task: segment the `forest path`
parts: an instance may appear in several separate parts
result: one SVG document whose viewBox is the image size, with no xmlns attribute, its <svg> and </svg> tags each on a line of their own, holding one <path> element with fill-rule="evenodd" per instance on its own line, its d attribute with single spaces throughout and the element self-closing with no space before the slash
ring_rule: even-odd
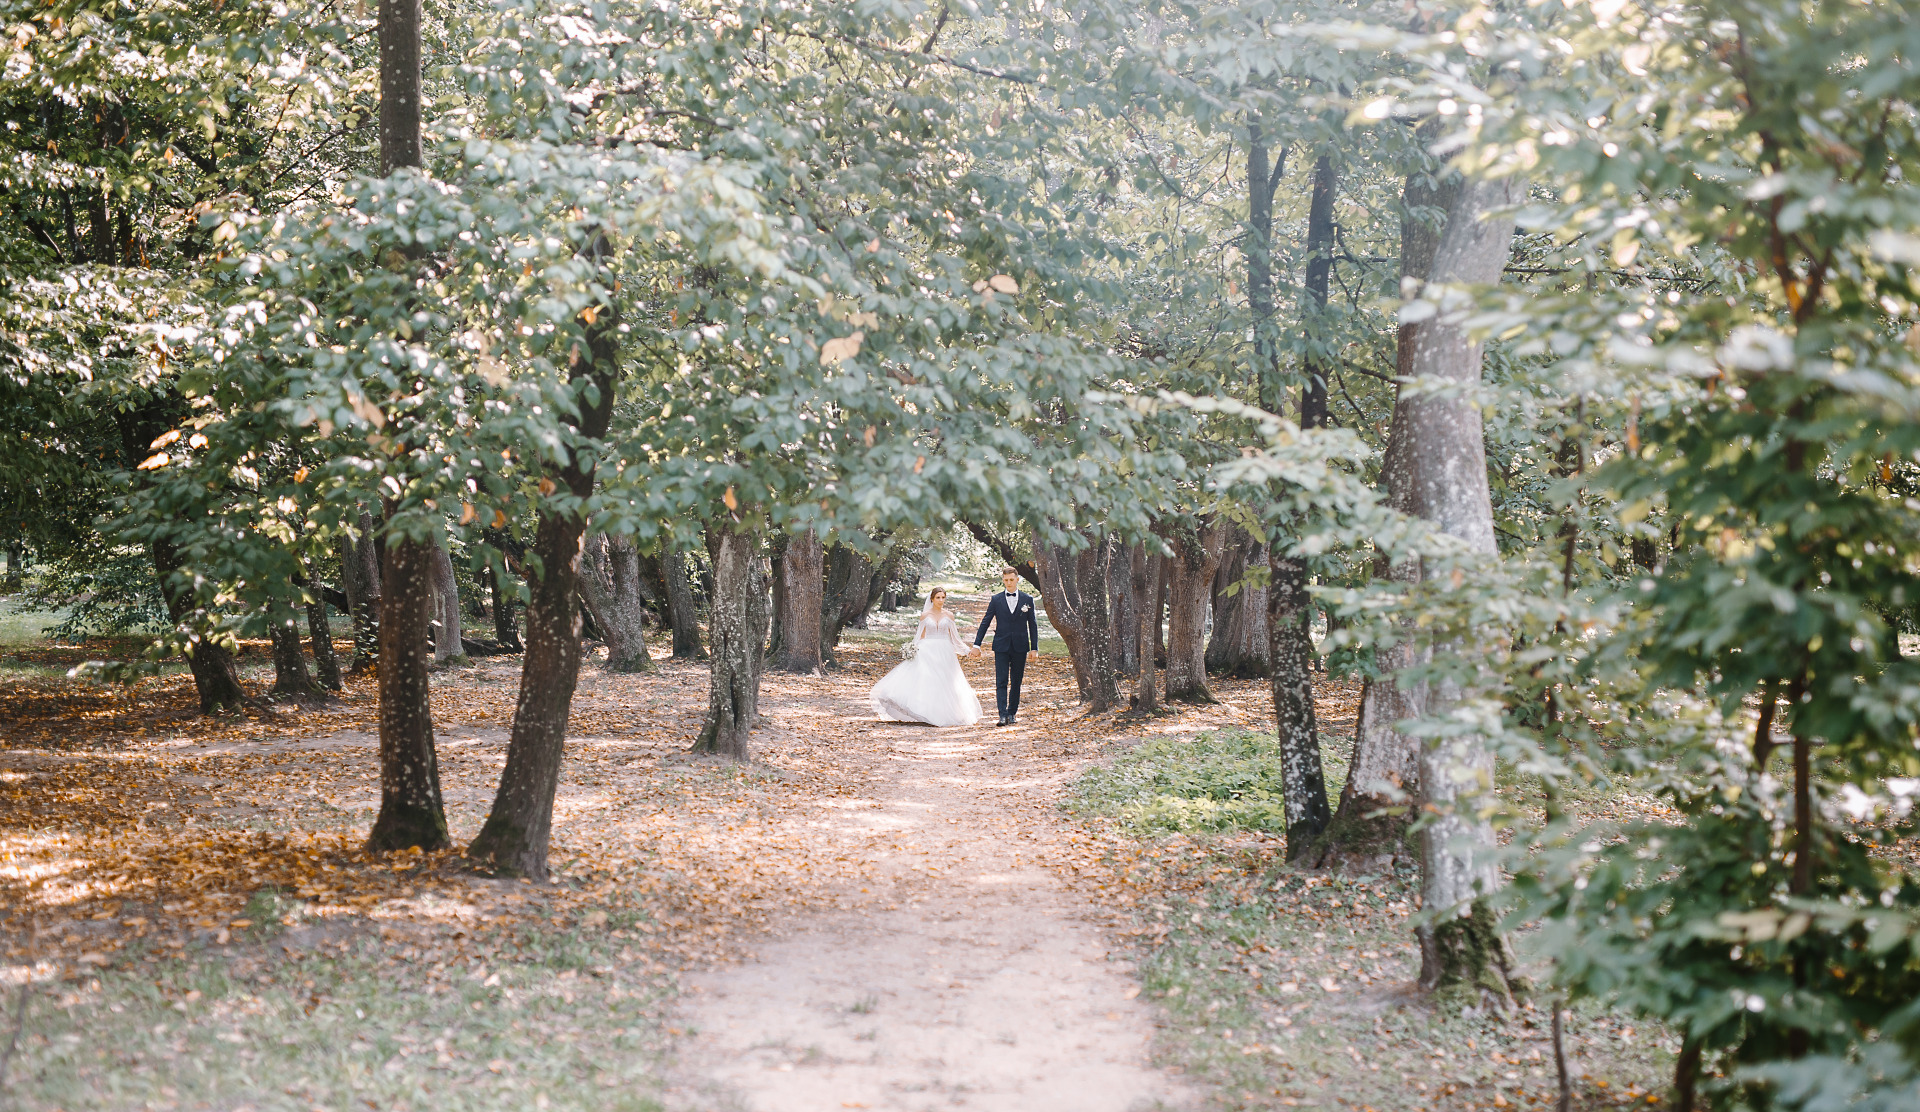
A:
<svg viewBox="0 0 1920 1112">
<path fill-rule="evenodd" d="M 1061 789 L 1081 767 L 1070 739 L 1076 712 L 1070 678 L 1031 676 L 1021 726 L 938 729 L 877 721 L 864 700 L 874 675 L 864 671 L 767 692 L 763 706 L 773 730 L 805 733 L 829 724 L 840 740 L 830 759 L 864 790 L 823 809 L 815 829 L 838 840 L 861 880 L 852 907 L 780 916 L 746 962 L 686 976 L 681 1018 L 688 1030 L 668 1107 L 778 1112 L 847 1108 L 906 1110 L 969 1107 L 1005 1112 L 1127 1112 L 1188 1107 L 1194 1096 L 1183 1080 L 1149 1062 L 1154 1016 L 1089 904 L 1046 867 L 1050 847 L 1072 835 L 1055 806 Z M 974 657 L 966 668 L 991 710 L 991 658 Z"/>
</svg>

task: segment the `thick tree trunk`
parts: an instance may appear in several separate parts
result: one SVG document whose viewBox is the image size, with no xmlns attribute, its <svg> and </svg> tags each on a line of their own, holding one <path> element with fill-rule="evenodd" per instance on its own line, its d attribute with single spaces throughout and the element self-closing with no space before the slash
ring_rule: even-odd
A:
<svg viewBox="0 0 1920 1112">
<path fill-rule="evenodd" d="M 582 655 L 578 592 L 586 520 L 576 512 L 560 512 L 543 503 L 537 521 L 533 548 L 541 572 L 530 579 L 521 683 L 500 784 L 485 824 L 467 850 L 468 856 L 502 874 L 525 876 L 541 882 L 547 878 L 553 804 L 563 756 L 565 736 Z M 619 316 L 614 306 L 603 306 L 586 334 L 586 357 L 577 363 L 569 384 L 576 391 L 578 439 L 591 446 L 606 436 L 614 406 L 619 369 Z M 582 502 L 591 495 L 596 473 L 592 454 L 575 450 L 554 476 L 573 498 Z M 590 404 L 586 396 L 588 386 L 597 400 Z"/>
<path fill-rule="evenodd" d="M 866 610 L 873 573 L 873 565 L 869 558 L 849 545 L 836 543 L 827 554 L 821 631 L 822 641 L 822 657 L 830 660 L 843 632 Z"/>
<path fill-rule="evenodd" d="M 641 573 L 637 551 L 629 538 L 597 534 L 586 540 L 578 580 L 580 595 L 600 632 L 608 650 L 607 671 L 637 673 L 655 670 L 644 637 L 645 606 L 641 587 Z"/>
<path fill-rule="evenodd" d="M 251 701 L 240 683 L 232 654 L 200 632 L 194 619 L 196 604 L 190 593 L 174 582 L 174 573 L 180 569 L 181 563 L 172 542 L 163 538 L 152 542 L 151 551 L 169 616 L 177 628 L 188 636 L 187 661 L 195 682 L 201 714 L 241 710 Z"/>
<path fill-rule="evenodd" d="M 678 550 L 668 549 L 661 554 L 660 563 L 664 584 L 668 619 L 672 633 L 672 657 L 681 660 L 703 659 L 698 610 L 688 575 L 687 554 Z"/>
<path fill-rule="evenodd" d="M 434 545 L 432 572 L 434 597 L 433 656 L 435 665 L 443 665 L 458 658 L 464 659 L 465 654 L 461 639 L 463 622 L 454 568 L 444 542 Z"/>
<path fill-rule="evenodd" d="M 1208 674 L 1238 678 L 1257 678 L 1269 675 L 1268 614 L 1267 588 L 1246 583 L 1249 570 L 1266 567 L 1265 545 L 1244 529 L 1232 525 L 1212 587 L 1213 626 L 1204 658 Z"/>
<path fill-rule="evenodd" d="M 369 850 L 442 849 L 450 844 L 441 791 L 430 702 L 430 661 L 427 644 L 433 604 L 432 576 L 433 544 L 390 537 L 385 544 L 379 654 L 380 732 L 382 804 L 366 845 Z"/>
<path fill-rule="evenodd" d="M 1169 701 L 1208 703 L 1216 701 L 1208 688 L 1205 662 L 1206 626 L 1212 583 L 1221 560 L 1226 530 L 1217 520 L 1202 523 L 1194 534 L 1178 533 L 1170 541 L 1175 554 L 1169 568 L 1166 697 Z"/>
<path fill-rule="evenodd" d="M 1429 817 L 1421 832 L 1424 906 L 1438 918 L 1422 933 L 1422 984 L 1433 990 L 1465 985 L 1496 998 L 1509 998 L 1515 986 L 1511 961 L 1483 897 L 1499 884 L 1498 872 L 1483 857 L 1493 844 L 1493 832 L 1471 800 L 1493 788 L 1493 758 L 1482 737 L 1463 735 L 1431 740 L 1418 747 L 1421 808 Z M 1461 394 L 1422 392 L 1397 402 L 1392 435 L 1402 441 L 1401 473 L 1388 476 L 1396 490 L 1407 490 L 1406 507 L 1488 559 L 1497 555 L 1480 410 Z M 1486 285 L 1498 282 L 1510 256 L 1513 217 L 1487 214 L 1516 202 L 1525 194 L 1520 181 L 1471 181 L 1448 187 L 1447 221 L 1433 250 L 1429 281 L 1451 285 Z M 1416 323 L 1403 332 L 1406 377 L 1421 382 L 1472 383 L 1481 377 L 1482 347 L 1460 324 L 1443 314 Z M 1429 715 L 1444 715 L 1466 695 L 1450 680 L 1430 686 L 1424 708 Z M 1472 657 L 1474 645 L 1455 645 L 1440 650 Z M 1447 572 L 1422 568 L 1423 578 Z"/>
<path fill-rule="evenodd" d="M 779 671 L 810 675 L 820 674 L 822 667 L 822 618 L 824 587 L 823 553 L 818 533 L 808 530 L 790 537 L 781 566 L 784 582 L 779 595 L 785 608 L 778 621 L 781 637 L 772 665 Z"/>
<path fill-rule="evenodd" d="M 383 592 L 380 580 L 380 561 L 374 537 L 373 520 L 369 513 L 362 511 L 358 516 L 355 535 L 343 536 L 340 551 L 343 587 L 348 599 L 355 651 L 348 669 L 353 673 L 363 672 L 377 667 L 379 637 L 378 626 Z"/>
<path fill-rule="evenodd" d="M 433 613 L 433 545 L 395 537 L 385 545 L 380 571 L 379 668 L 382 804 L 367 843 L 368 850 L 439 849 L 450 845 L 441 792 L 431 713 L 427 644 Z M 421 10 L 419 0 L 380 0 L 378 15 L 381 91 L 379 124 L 382 175 L 422 165 L 421 108 Z"/>
<path fill-rule="evenodd" d="M 1284 558 L 1273 561 L 1273 578 L 1267 595 L 1272 697 L 1282 764 L 1283 794 L 1287 825 L 1286 856 L 1289 863 L 1303 860 L 1316 849 L 1331 820 L 1315 714 L 1310 666 L 1312 648 L 1308 626 L 1311 610 L 1303 562 Z"/>
<path fill-rule="evenodd" d="M 1131 553 L 1129 581 L 1135 609 L 1134 635 L 1136 640 L 1135 654 L 1138 664 L 1132 709 L 1144 713 L 1154 712 L 1159 706 L 1154 660 L 1157 635 L 1161 622 L 1159 605 L 1161 557 L 1150 543 L 1133 546 Z"/>
<path fill-rule="evenodd" d="M 890 594 L 889 586 L 897 575 L 905 554 L 906 546 L 899 543 L 890 543 L 885 554 L 874 570 L 870 578 L 865 606 L 855 618 L 852 624 L 857 628 L 868 629 L 868 616 L 876 606 L 886 610 L 883 602 Z"/>
<path fill-rule="evenodd" d="M 327 603 L 317 579 L 314 584 L 315 597 L 305 605 L 310 646 L 314 656 L 318 681 L 326 690 L 339 691 L 343 687 L 341 671 L 333 643 L 327 611 Z"/>
<path fill-rule="evenodd" d="M 715 578 L 710 628 L 711 658 L 709 713 L 701 733 L 692 748 L 694 752 L 711 754 L 742 763 L 751 760 L 750 734 L 758 720 L 757 702 L 760 659 L 759 639 L 764 636 L 764 603 L 754 598 L 763 589 L 756 572 L 756 539 L 749 527 L 724 519 L 709 527 L 707 542 Z"/>
<path fill-rule="evenodd" d="M 522 678 L 501 781 L 485 824 L 466 852 L 498 873 L 543 880 L 547 877 L 553 801 L 563 757 L 565 733 L 582 655 L 577 592 L 585 521 L 576 514 L 541 509 L 533 543 L 541 574 L 530 579 Z M 575 380 L 592 384 L 599 398 L 596 405 L 580 400 L 577 433 L 590 442 L 605 435 L 613 406 L 617 359 L 617 323 L 612 311 L 602 311 L 599 324 L 587 336 L 589 356 Z M 576 454 L 557 476 L 575 498 L 584 499 L 592 493 L 593 461 Z"/>
<path fill-rule="evenodd" d="M 297 612 L 290 609 L 280 610 L 277 606 L 270 625 L 270 640 L 275 671 L 275 679 L 268 696 L 277 701 L 292 701 L 306 703 L 324 702 L 328 694 L 314 680 L 302 651 Z"/>
<path fill-rule="evenodd" d="M 509 743 L 507 762 L 487 820 L 467 851 L 467 856 L 499 874 L 547 880 L 553 801 L 562 763 L 566 727 L 583 652 L 575 596 L 584 523 L 577 516 L 541 512 L 533 544 L 541 559 L 542 574 L 531 578 L 522 675 Z M 580 497 L 590 494 L 592 477 L 588 472 Z"/>
<path fill-rule="evenodd" d="M 1425 661 L 1424 651 L 1413 645 L 1411 628 L 1399 643 L 1376 651 L 1375 665 L 1379 678 L 1365 682 L 1355 728 L 1355 743 L 1348 776 L 1326 841 L 1321 866 L 1369 873 L 1409 855 L 1414 809 L 1408 804 L 1419 792 L 1418 745 L 1396 728 L 1398 723 L 1425 715 L 1425 691 L 1401 688 L 1399 674 Z M 1416 216 L 1421 210 L 1450 210 L 1462 184 L 1457 177 L 1439 181 L 1422 173 L 1409 178 L 1404 191 L 1400 270 L 1402 282 L 1424 283 L 1432 273 L 1441 230 Z M 1413 399 L 1397 397 L 1381 471 L 1391 508 L 1412 514 L 1414 462 L 1410 459 Z M 1412 375 L 1416 325 L 1402 325 L 1397 334 L 1396 373 L 1403 380 Z M 1391 565 L 1384 559 L 1377 561 L 1373 574 L 1409 582 L 1417 581 L 1420 569 L 1414 564 Z"/>
<path fill-rule="evenodd" d="M 1092 713 L 1108 712 L 1120 702 L 1114 659 L 1113 635 L 1109 602 L 1111 591 L 1110 582 L 1119 545 L 1113 538 L 1102 538 L 1075 555 L 1048 544 L 1037 533 L 1033 538 L 1034 564 L 1041 581 L 1041 602 L 1048 619 L 1067 645 L 1082 699 Z"/>
</svg>

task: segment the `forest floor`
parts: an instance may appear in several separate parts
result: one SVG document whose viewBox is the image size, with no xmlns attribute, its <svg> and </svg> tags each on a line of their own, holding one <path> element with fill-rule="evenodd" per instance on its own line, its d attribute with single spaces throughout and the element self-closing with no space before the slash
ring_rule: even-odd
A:
<svg viewBox="0 0 1920 1112">
<path fill-rule="evenodd" d="M 757 761 L 744 768 L 687 757 L 707 700 L 704 664 L 663 660 L 647 675 L 582 674 L 556 812 L 552 885 L 474 877 L 453 853 L 366 856 L 357 849 L 379 803 L 373 688 L 361 677 L 330 707 L 227 720 L 195 716 L 190 679 L 176 672 L 117 689 L 67 679 L 64 670 L 102 650 L 31 642 L 0 645 L 0 903 L 6 914 L 0 985 L 0 1091 L 24 1109 L 837 1109 L 1145 1110 L 1301 1107 L 1382 1111 L 1550 1106 L 1556 1088 L 1544 1009 L 1452 1017 L 1426 1009 L 1413 993 L 1412 893 L 1407 876 L 1333 878 L 1281 869 L 1279 839 L 1210 801 L 1258 761 L 1268 702 L 1261 682 L 1220 682 L 1217 702 L 1147 717 L 1083 714 L 1065 660 L 1047 655 L 1031 668 L 1019 726 L 937 730 L 876 722 L 863 696 L 896 658 L 894 621 L 845 643 L 826 677 L 767 676 Z M 482 822 L 502 763 L 519 661 L 497 657 L 436 674 L 433 695 L 450 826 L 461 845 Z M 1672 1058 L 1660 1035 L 1606 1015 L 1577 1013 L 1569 1028 L 1577 1108 L 1649 1106 Z M 1332 790 L 1338 791 L 1358 690 L 1329 682 L 1320 705 Z M 965 665 L 992 710 L 991 658 Z M 256 649 L 246 674 L 263 691 L 272 670 Z"/>
</svg>

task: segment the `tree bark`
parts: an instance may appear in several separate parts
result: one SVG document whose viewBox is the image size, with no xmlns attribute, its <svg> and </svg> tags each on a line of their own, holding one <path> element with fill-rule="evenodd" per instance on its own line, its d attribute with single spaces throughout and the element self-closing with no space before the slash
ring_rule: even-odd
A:
<svg viewBox="0 0 1920 1112">
<path fill-rule="evenodd" d="M 195 682 L 201 713 L 206 714 L 241 710 L 251 702 L 240 682 L 232 654 L 195 628 L 196 602 L 189 592 L 174 582 L 174 574 L 183 566 L 171 540 L 160 538 L 151 543 L 151 552 L 170 619 L 188 638 L 187 661 Z"/>
<path fill-rule="evenodd" d="M 1204 521 L 1193 533 L 1177 532 L 1170 542 L 1175 554 L 1169 568 L 1166 697 L 1169 701 L 1207 703 L 1216 702 L 1208 687 L 1205 662 L 1206 622 L 1213 580 L 1221 561 L 1226 530 L 1219 521 Z"/>
<path fill-rule="evenodd" d="M 755 599 L 759 586 L 755 573 L 756 541 L 750 527 L 725 518 L 708 527 L 708 547 L 715 576 L 710 628 L 711 658 L 709 714 L 692 751 L 715 755 L 743 763 L 751 760 L 750 734 L 757 722 L 760 652 L 757 642 L 765 630 L 757 627 Z M 764 603 L 757 608 L 764 614 Z"/>
<path fill-rule="evenodd" d="M 1139 673 L 1139 612 L 1133 588 L 1132 573 L 1140 548 L 1137 544 L 1121 547 L 1116 554 L 1110 581 L 1110 611 L 1112 620 L 1115 666 L 1118 675 L 1137 680 Z"/>
<path fill-rule="evenodd" d="M 421 124 L 421 32 L 422 12 L 420 0 L 380 0 L 378 7 L 378 41 L 380 57 L 379 132 L 382 176 L 390 176 L 400 168 L 418 168 L 424 164 Z"/>
<path fill-rule="evenodd" d="M 1050 623 L 1066 642 L 1082 700 L 1092 713 L 1104 713 L 1120 702 L 1114 657 L 1113 635 L 1109 603 L 1114 560 L 1120 547 L 1111 536 L 1093 542 L 1079 552 L 1069 555 L 1065 549 L 1049 545 L 1036 533 L 1033 539 L 1034 563 L 1042 583 L 1040 600 Z"/>
<path fill-rule="evenodd" d="M 867 607 L 874 566 L 869 558 L 849 545 L 837 543 L 828 551 L 821 624 L 822 657 L 829 660 L 843 633 Z"/>
<path fill-rule="evenodd" d="M 1133 698 L 1133 709 L 1143 713 L 1151 713 L 1159 708 L 1154 659 L 1157 635 L 1161 622 L 1159 603 L 1161 557 L 1150 544 L 1144 543 L 1132 548 L 1129 577 L 1135 612 L 1135 653 L 1138 665 Z"/>
<path fill-rule="evenodd" d="M 1257 678 L 1269 675 L 1268 590 L 1245 583 L 1249 571 L 1267 566 L 1266 546 L 1237 524 L 1230 531 L 1212 587 L 1213 626 L 1206 650 L 1205 663 L 1208 674 L 1238 678 Z"/>
<path fill-rule="evenodd" d="M 698 610 L 688 576 L 687 553 L 668 548 L 661 554 L 660 561 L 669 621 L 672 632 L 672 655 L 675 660 L 698 660 L 704 657 L 701 640 Z"/>
<path fill-rule="evenodd" d="M 655 670 L 644 637 L 645 602 L 640 589 L 641 575 L 637 551 L 629 538 L 596 534 L 586 540 L 578 580 L 581 597 L 602 635 L 608 651 L 607 671 L 637 673 Z"/>
<path fill-rule="evenodd" d="M 297 611 L 274 604 L 270 619 L 270 641 L 275 672 L 275 679 L 268 696 L 277 701 L 294 701 L 304 703 L 322 703 L 328 695 L 314 680 L 302 651 Z"/>
<path fill-rule="evenodd" d="M 461 638 L 463 620 L 459 601 L 457 583 L 450 556 L 443 542 L 434 544 L 432 568 L 434 621 L 433 630 L 433 660 L 437 666 L 465 656 Z"/>
<path fill-rule="evenodd" d="M 1156 668 L 1166 669 L 1168 660 L 1166 619 L 1169 609 L 1171 590 L 1171 558 L 1162 554 L 1156 562 L 1154 613 L 1155 618 L 1150 631 L 1153 643 L 1153 660 Z"/>
<path fill-rule="evenodd" d="M 770 541 L 770 588 L 771 592 L 769 646 L 769 652 L 777 658 L 781 650 L 783 637 L 781 623 L 787 610 L 785 557 L 790 538 L 783 534 L 775 533 Z"/>
<path fill-rule="evenodd" d="M 586 521 L 575 509 L 563 512 L 543 503 L 537 518 L 534 547 L 540 574 L 530 577 L 522 677 L 501 781 L 487 819 L 466 854 L 500 874 L 547 880 L 553 803 L 563 757 L 566 730 L 582 657 L 578 588 Z M 614 407 L 619 372 L 619 316 L 614 306 L 604 304 L 585 334 L 585 352 L 570 378 L 577 399 L 576 445 L 554 477 L 578 501 L 591 496 L 596 472 L 595 448 L 606 435 Z"/>
<path fill-rule="evenodd" d="M 1267 629 L 1270 645 L 1272 698 L 1282 763 L 1283 795 L 1287 821 L 1286 856 L 1289 863 L 1302 861 L 1315 851 L 1331 820 L 1315 713 L 1310 666 L 1312 648 L 1308 626 L 1311 610 L 1303 562 L 1292 558 L 1274 561 L 1274 576 L 1267 594 Z"/>
<path fill-rule="evenodd" d="M 430 662 L 426 648 L 433 601 L 432 570 L 434 547 L 429 543 L 391 537 L 385 545 L 379 655 L 380 731 L 382 805 L 366 844 L 370 852 L 416 848 L 435 851 L 450 845 L 442 798 L 430 702 Z"/>
<path fill-rule="evenodd" d="M 1483 898 L 1500 882 L 1497 872 L 1483 857 L 1493 844 L 1493 831 L 1472 806 L 1471 798 L 1493 789 L 1493 758 L 1482 737 L 1459 735 L 1430 740 L 1418 748 L 1422 809 L 1430 817 L 1421 832 L 1424 906 L 1437 916 L 1423 937 L 1422 984 L 1433 990 L 1470 985 L 1485 995 L 1510 1000 L 1515 986 L 1511 958 Z M 1395 435 L 1405 423 L 1402 481 L 1410 491 L 1407 508 L 1489 560 L 1497 555 L 1480 410 L 1471 400 L 1455 395 L 1426 394 L 1406 399 L 1396 405 Z M 1513 218 L 1488 214 L 1523 197 L 1522 182 L 1505 180 L 1469 182 L 1453 187 L 1446 223 L 1433 252 L 1430 282 L 1484 286 L 1498 281 L 1510 256 Z M 1481 376 L 1482 347 L 1465 328 L 1443 314 L 1412 325 L 1408 377 L 1423 381 L 1474 382 Z M 1466 695 L 1453 681 L 1431 684 L 1425 712 L 1442 716 Z M 1472 656 L 1474 645 L 1455 645 L 1444 650 Z M 1423 579 L 1442 573 L 1422 567 Z"/>
<path fill-rule="evenodd" d="M 356 521 L 356 535 L 342 536 L 341 552 L 343 589 L 347 596 L 353 632 L 354 652 L 348 672 L 360 673 L 377 667 L 379 638 L 378 626 L 383 594 L 372 517 L 363 510 Z"/>
<path fill-rule="evenodd" d="M 1375 668 L 1379 678 L 1365 681 L 1355 728 L 1355 745 L 1347 776 L 1320 864 L 1338 870 L 1373 872 L 1409 855 L 1413 811 L 1409 804 L 1419 791 L 1419 764 L 1416 742 L 1398 731 L 1396 724 L 1425 715 L 1425 691 L 1401 688 L 1397 676 L 1424 661 L 1426 653 L 1414 644 L 1410 627 L 1397 644 L 1376 650 Z M 1408 177 L 1403 196 L 1400 273 L 1403 286 L 1425 282 L 1432 273 L 1441 230 L 1421 217 L 1421 210 L 1450 210 L 1460 191 L 1461 179 L 1418 174 Z M 1402 513 L 1413 513 L 1413 480 L 1411 399 L 1397 396 L 1382 468 L 1389 506 Z M 1401 325 L 1397 333 L 1396 374 L 1403 381 L 1412 375 L 1417 325 Z M 1412 562 L 1396 565 L 1377 559 L 1373 575 L 1410 583 L 1418 580 L 1420 568 Z"/>
<path fill-rule="evenodd" d="M 1305 325 L 1306 337 L 1305 380 L 1300 399 L 1300 427 L 1305 428 L 1325 427 L 1329 419 L 1328 395 L 1329 359 L 1322 318 L 1326 312 L 1335 243 L 1334 209 L 1338 180 L 1336 171 L 1329 156 L 1323 154 L 1317 158 L 1312 175 L 1307 242 L 1307 262 L 1304 285 L 1308 296 Z"/>
<path fill-rule="evenodd" d="M 774 666 L 779 671 L 816 676 L 822 669 L 822 616 L 824 601 L 824 575 L 822 546 L 817 532 L 808 530 L 790 537 L 781 567 L 784 578 L 781 599 L 785 608 L 778 622 L 782 640 L 775 655 Z"/>
<path fill-rule="evenodd" d="M 318 681 L 327 690 L 340 691 L 343 685 L 340 667 L 333 643 L 327 611 L 327 603 L 317 578 L 314 582 L 314 597 L 305 605 L 310 646 L 314 656 Z"/>
<path fill-rule="evenodd" d="M 482 538 L 498 552 L 499 560 L 489 562 L 488 573 L 495 641 L 503 650 L 516 652 L 523 651 L 515 612 L 518 593 L 513 582 L 513 566 L 520 546 L 504 530 L 487 529 Z"/>
</svg>

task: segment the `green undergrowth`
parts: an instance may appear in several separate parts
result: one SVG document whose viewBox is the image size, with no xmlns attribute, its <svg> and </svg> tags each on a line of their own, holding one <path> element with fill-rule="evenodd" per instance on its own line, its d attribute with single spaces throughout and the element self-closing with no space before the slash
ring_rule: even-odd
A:
<svg viewBox="0 0 1920 1112">
<path fill-rule="evenodd" d="M 1223 833 L 1240 831 L 1285 832 L 1285 815 L 1281 786 L 1281 757 L 1276 735 L 1223 729 L 1195 736 L 1170 736 L 1142 742 L 1119 755 L 1106 765 L 1088 770 L 1077 783 L 1068 806 L 1081 814 L 1110 816 L 1135 836 Z"/>
<path fill-rule="evenodd" d="M 1132 919 L 1133 956 L 1144 993 L 1163 1013 L 1155 1053 L 1208 1085 L 1214 1109 L 1321 1108 L 1405 1112 L 1551 1108 L 1558 1094 L 1548 1001 L 1521 999 L 1509 1010 L 1434 1008 L 1414 990 L 1420 959 L 1412 928 L 1418 905 L 1417 877 L 1408 872 L 1345 877 L 1290 869 L 1283 865 L 1277 752 L 1271 736 L 1224 731 L 1183 740 L 1154 740 L 1126 749 L 1078 779 L 1066 805 L 1089 826 L 1119 830 L 1108 888 Z M 1570 1016 L 1566 1041 L 1577 1109 L 1661 1108 L 1676 1046 L 1660 1031 L 1596 1010 Z"/>
<path fill-rule="evenodd" d="M 333 927 L 287 931 L 274 924 L 285 898 L 267 895 L 248 905 L 260 925 L 237 933 L 230 944 L 163 958 L 132 952 L 115 967 L 76 981 L 37 984 L 30 998 L 18 1056 L 7 1080 L 13 1108 L 36 1110 L 206 1109 L 426 1111 L 566 1109 L 645 1112 L 660 1109 L 660 1066 L 670 1034 L 664 1025 L 665 978 L 634 972 L 622 958 L 617 919 L 586 930 L 558 926 L 475 934 L 441 925 L 431 937 L 412 931 Z"/>
</svg>

